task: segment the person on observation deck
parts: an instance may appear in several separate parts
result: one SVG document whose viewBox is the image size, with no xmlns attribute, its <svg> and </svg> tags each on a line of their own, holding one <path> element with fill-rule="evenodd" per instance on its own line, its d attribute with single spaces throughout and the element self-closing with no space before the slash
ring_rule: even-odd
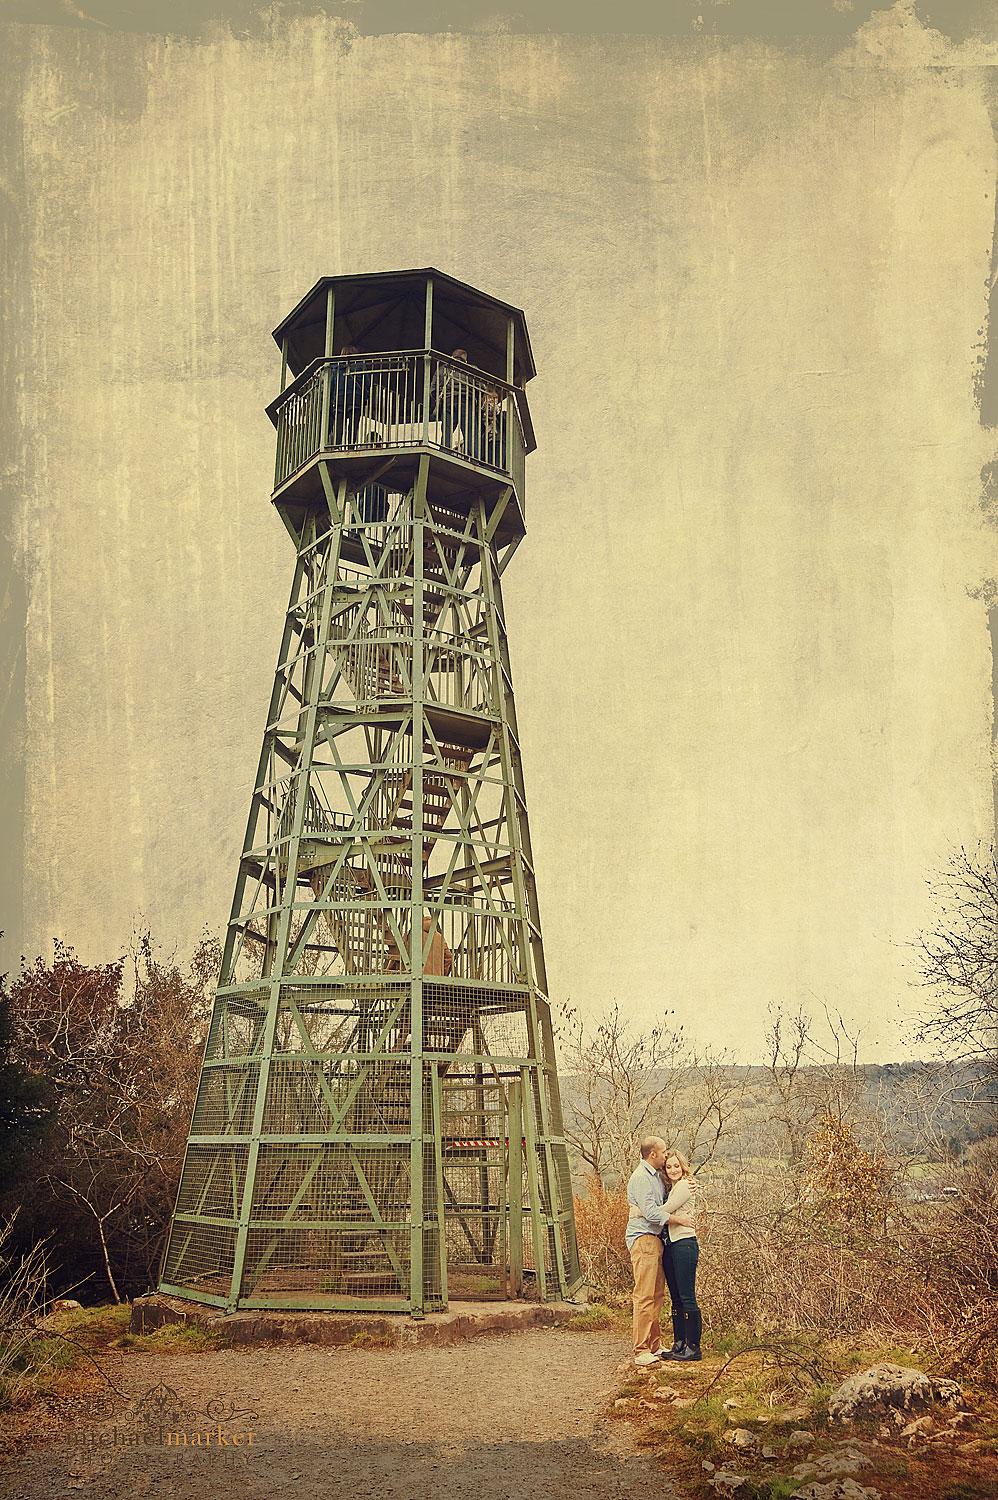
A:
<svg viewBox="0 0 998 1500">
<path fill-rule="evenodd" d="M 438 927 L 434 932 L 424 964 L 424 975 L 450 975 L 453 964 L 453 956 L 451 950 L 445 941 L 442 933 Z M 425 912 L 422 921 L 424 951 L 428 937 L 435 920 L 430 912 Z"/>
<path fill-rule="evenodd" d="M 506 470 L 506 435 L 508 395 L 494 385 L 486 384 L 481 393 L 481 431 L 478 456 L 481 462 L 504 471 Z"/>
<path fill-rule="evenodd" d="M 471 372 L 465 368 L 468 364 L 468 353 L 463 347 L 453 349 L 450 362 L 438 361 L 430 389 L 431 409 L 434 419 L 441 424 L 441 444 L 458 454 L 466 454 L 476 429 L 474 409 L 478 392 Z"/>
<path fill-rule="evenodd" d="M 332 366 L 330 410 L 330 447 L 347 448 L 360 444 L 362 424 L 369 404 L 371 375 L 360 361 L 358 347 L 352 344 L 344 344 L 340 351 L 340 359 Z"/>
</svg>

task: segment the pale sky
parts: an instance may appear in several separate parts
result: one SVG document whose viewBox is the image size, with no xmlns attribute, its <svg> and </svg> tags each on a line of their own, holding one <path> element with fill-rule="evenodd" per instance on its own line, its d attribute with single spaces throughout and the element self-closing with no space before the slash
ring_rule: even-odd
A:
<svg viewBox="0 0 998 1500">
<path fill-rule="evenodd" d="M 930 916 L 925 881 L 954 845 L 992 839 L 991 664 L 981 582 L 998 574 L 995 539 L 980 510 L 980 470 L 996 453 L 973 398 L 986 327 L 996 172 L 985 54 L 928 33 L 901 8 L 874 17 L 844 51 L 627 36 L 353 36 L 326 17 L 280 22 L 268 37 L 175 42 L 139 33 L 106 36 L 32 27 L 23 106 L 29 290 L 25 298 L 19 532 L 28 587 L 24 950 L 32 956 L 58 935 L 92 961 L 114 957 L 138 919 L 182 948 L 226 921 L 293 565 L 292 547 L 269 502 L 274 437 L 262 408 L 277 393 L 280 361 L 269 333 L 320 275 L 433 265 L 525 309 L 539 372 L 528 391 L 539 447 L 527 466 L 527 537 L 505 577 L 508 623 L 551 994 L 594 1017 L 614 998 L 643 1025 L 668 1005 L 698 1038 L 754 1059 L 771 1002 L 827 1004 L 864 1027 L 871 1061 L 902 1055 L 897 1020 L 914 1006 L 903 948 Z"/>
</svg>

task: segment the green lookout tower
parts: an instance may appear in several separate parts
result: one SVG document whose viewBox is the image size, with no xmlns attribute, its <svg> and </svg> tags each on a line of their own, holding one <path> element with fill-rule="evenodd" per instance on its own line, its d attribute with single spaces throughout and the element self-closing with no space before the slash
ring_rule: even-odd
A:
<svg viewBox="0 0 998 1500">
<path fill-rule="evenodd" d="M 524 457 L 535 447 L 524 390 L 535 371 L 523 314 L 434 270 L 321 279 L 274 333 L 282 352 L 282 392 L 267 410 L 278 432 L 274 501 L 298 554 L 227 933 L 199 1092 L 162 1271 L 161 1292 L 230 1308 L 374 1308 L 423 1315 L 457 1297 L 567 1297 L 580 1279 L 500 579 L 524 534 Z"/>
</svg>

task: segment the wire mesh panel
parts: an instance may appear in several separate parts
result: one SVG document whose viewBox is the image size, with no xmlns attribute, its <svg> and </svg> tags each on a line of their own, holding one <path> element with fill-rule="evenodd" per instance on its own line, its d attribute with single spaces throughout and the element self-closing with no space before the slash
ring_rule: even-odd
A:
<svg viewBox="0 0 998 1500">
<path fill-rule="evenodd" d="M 261 1148 L 256 1172 L 244 1272 L 245 1295 L 261 1301 L 311 1291 L 348 1297 L 368 1295 L 407 1298 L 409 1294 L 409 1155 L 402 1156 L 395 1148 L 332 1143 L 307 1146 L 268 1145 Z"/>
<path fill-rule="evenodd" d="M 162 1276 L 162 1286 L 167 1290 L 180 1289 L 214 1299 L 228 1300 L 234 1263 L 236 1232 L 235 1226 L 220 1224 L 192 1224 L 178 1214 L 172 1224 Z"/>
<path fill-rule="evenodd" d="M 188 1147 L 176 1209 L 164 1258 L 163 1281 L 166 1285 L 186 1287 L 214 1297 L 225 1299 L 229 1296 L 234 1260 L 238 1216 L 244 1192 L 248 1155 L 247 1147 L 230 1145 L 214 1146 L 192 1146 Z"/>
<path fill-rule="evenodd" d="M 241 1062 L 226 1062 L 204 1067 L 199 1085 L 191 1129 L 192 1137 L 219 1135 L 241 1136 L 248 1134 L 252 1124 L 259 1076 L 259 1061 L 254 1059 Z"/>
<path fill-rule="evenodd" d="M 205 1059 L 211 1061 L 242 1058 L 258 1053 L 263 1039 L 263 1024 L 266 1013 L 266 994 L 260 1000 L 256 996 L 220 993 L 216 998 L 210 1025 Z"/>
</svg>

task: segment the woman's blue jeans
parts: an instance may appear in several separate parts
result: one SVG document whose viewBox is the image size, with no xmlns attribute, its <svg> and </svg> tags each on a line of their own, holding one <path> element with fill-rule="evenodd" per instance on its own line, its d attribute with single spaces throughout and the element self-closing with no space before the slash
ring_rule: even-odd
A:
<svg viewBox="0 0 998 1500">
<path fill-rule="evenodd" d="M 692 1347 L 699 1347 L 702 1331 L 702 1319 L 695 1292 L 695 1280 L 699 1254 L 698 1242 L 694 1237 L 670 1241 L 663 1236 L 663 1266 L 672 1304 L 672 1322 L 675 1342 L 683 1342 Z"/>
</svg>

